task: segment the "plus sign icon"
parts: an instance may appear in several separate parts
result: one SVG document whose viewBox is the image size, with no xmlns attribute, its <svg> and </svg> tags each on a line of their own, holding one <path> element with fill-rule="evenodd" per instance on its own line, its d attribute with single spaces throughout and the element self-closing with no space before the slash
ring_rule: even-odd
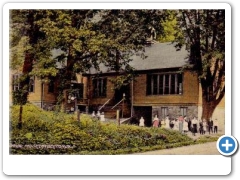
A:
<svg viewBox="0 0 240 180">
<path fill-rule="evenodd" d="M 222 136 L 218 139 L 218 140 L 216 145 L 218 150 L 222 155 L 226 156 L 230 156 L 234 154 L 238 148 L 238 144 L 237 140 L 232 136 L 224 135 Z"/>
</svg>

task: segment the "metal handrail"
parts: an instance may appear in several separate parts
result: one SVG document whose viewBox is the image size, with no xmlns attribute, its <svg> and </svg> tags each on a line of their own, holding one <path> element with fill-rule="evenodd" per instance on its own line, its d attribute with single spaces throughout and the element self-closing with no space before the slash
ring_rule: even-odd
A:
<svg viewBox="0 0 240 180">
<path fill-rule="evenodd" d="M 133 116 L 131 116 L 131 117 L 120 120 L 120 124 L 121 124 L 131 119 Z"/>
<path fill-rule="evenodd" d="M 112 99 L 109 99 L 99 108 L 99 112 L 110 100 Z"/>
<path fill-rule="evenodd" d="M 115 105 L 110 109 L 113 109 L 118 105 L 125 99 L 123 97 L 123 99 L 119 101 L 116 105 Z"/>
</svg>

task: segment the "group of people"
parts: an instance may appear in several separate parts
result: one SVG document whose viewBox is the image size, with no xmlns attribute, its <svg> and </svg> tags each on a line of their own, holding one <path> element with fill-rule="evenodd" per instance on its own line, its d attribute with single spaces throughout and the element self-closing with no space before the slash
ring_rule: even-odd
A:
<svg viewBox="0 0 240 180">
<path fill-rule="evenodd" d="M 95 118 L 96 118 L 101 121 L 105 121 L 105 119 L 104 112 L 100 113 L 100 110 L 99 112 L 98 110 L 96 115 L 94 110 L 92 113 L 92 117 Z"/>
<path fill-rule="evenodd" d="M 200 120 L 198 120 L 197 117 L 193 117 L 193 119 L 190 119 L 185 116 L 181 116 L 181 114 L 178 118 L 172 119 L 170 120 L 169 116 L 167 115 L 165 119 L 160 120 L 156 114 L 151 125 L 154 127 L 164 127 L 162 128 L 177 130 L 183 133 L 192 132 L 193 135 L 195 136 L 196 133 L 205 134 L 207 131 L 208 129 L 209 134 L 212 133 L 218 133 L 218 122 L 216 118 L 214 121 L 211 119 L 208 121 L 204 120 L 206 119 Z M 139 121 L 139 126 L 144 126 L 144 119 L 142 116 Z"/>
<path fill-rule="evenodd" d="M 214 120 L 210 119 L 207 121 L 206 119 L 200 120 L 202 119 L 198 120 L 195 116 L 192 121 L 188 122 L 191 124 L 192 122 L 192 126 L 188 127 L 190 128 L 189 131 L 191 131 L 193 134 L 194 135 L 199 132 L 201 134 L 205 134 L 208 130 L 209 134 L 212 133 L 218 133 L 218 120 L 216 119 Z"/>
</svg>

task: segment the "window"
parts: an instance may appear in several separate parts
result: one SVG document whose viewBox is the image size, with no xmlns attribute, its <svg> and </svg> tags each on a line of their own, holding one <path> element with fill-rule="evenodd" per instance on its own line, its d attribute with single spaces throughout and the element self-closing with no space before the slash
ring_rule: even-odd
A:
<svg viewBox="0 0 240 180">
<path fill-rule="evenodd" d="M 34 86 L 35 80 L 34 82 L 34 77 L 31 77 L 29 81 L 29 92 L 34 92 Z"/>
<path fill-rule="evenodd" d="M 166 107 L 161 107 L 161 116 L 164 120 L 165 118 L 168 114 L 168 108 Z"/>
<path fill-rule="evenodd" d="M 176 94 L 182 94 L 182 74 L 177 73 L 173 74 L 169 74 L 171 73 L 167 74 L 152 74 L 147 76 L 147 95 L 159 95 Z"/>
<path fill-rule="evenodd" d="M 96 97 L 106 97 L 107 83 L 107 78 L 96 78 L 98 79 L 93 79 L 93 96 Z"/>
<path fill-rule="evenodd" d="M 75 97 L 77 97 L 78 100 L 84 99 L 83 98 L 84 84 L 82 83 L 75 83 L 73 84 L 72 85 L 72 93 L 73 93 Z"/>
<path fill-rule="evenodd" d="M 14 74 L 12 78 L 12 90 L 15 91 L 19 90 L 20 88 L 20 81 L 19 83 L 20 74 Z"/>
<path fill-rule="evenodd" d="M 180 107 L 180 114 L 183 116 L 187 116 L 187 107 Z"/>
<path fill-rule="evenodd" d="M 50 80 L 50 81 L 48 85 L 48 92 L 50 93 L 54 93 L 54 80 Z"/>
</svg>

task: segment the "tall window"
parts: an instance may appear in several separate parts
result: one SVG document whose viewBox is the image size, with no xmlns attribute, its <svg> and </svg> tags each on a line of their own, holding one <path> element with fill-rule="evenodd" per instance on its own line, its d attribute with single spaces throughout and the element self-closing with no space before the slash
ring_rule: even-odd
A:
<svg viewBox="0 0 240 180">
<path fill-rule="evenodd" d="M 147 95 L 159 95 L 176 94 L 182 94 L 182 74 L 177 73 L 171 74 L 152 74 L 147 76 Z"/>
<path fill-rule="evenodd" d="M 106 97 L 107 85 L 107 78 L 95 78 L 97 79 L 93 79 L 93 96 L 96 97 Z"/>
<path fill-rule="evenodd" d="M 165 118 L 168 114 L 168 108 L 166 107 L 161 107 L 161 117 L 165 119 Z"/>
<path fill-rule="evenodd" d="M 50 93 L 54 93 L 54 80 L 50 80 L 50 81 L 48 85 L 48 92 Z"/>
<path fill-rule="evenodd" d="M 34 92 L 34 86 L 35 80 L 34 82 L 34 77 L 31 77 L 29 81 L 29 92 Z"/>
<path fill-rule="evenodd" d="M 15 91 L 19 90 L 20 88 L 20 81 L 19 83 L 20 74 L 14 74 L 12 77 L 12 90 Z"/>
<path fill-rule="evenodd" d="M 75 83 L 73 84 L 72 85 L 72 92 L 75 96 L 79 100 L 83 99 L 84 88 L 84 84 L 82 83 Z"/>
<path fill-rule="evenodd" d="M 183 116 L 187 116 L 187 107 L 180 107 L 180 114 Z"/>
</svg>

